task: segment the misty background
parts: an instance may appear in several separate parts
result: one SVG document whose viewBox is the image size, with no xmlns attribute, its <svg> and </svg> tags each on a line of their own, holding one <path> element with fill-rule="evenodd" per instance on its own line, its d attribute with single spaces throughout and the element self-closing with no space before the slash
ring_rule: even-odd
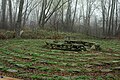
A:
<svg viewBox="0 0 120 80">
<path fill-rule="evenodd" d="M 120 0 L 0 0 L 0 29 L 11 30 L 15 30 L 18 34 L 19 36 L 20 31 L 24 29 L 32 29 L 30 30 L 42 29 L 51 30 L 61 32 L 66 32 L 81 33 L 92 36 L 104 38 L 107 37 L 111 37 L 116 36 L 120 34 Z M 16 26 L 19 25 L 18 27 Z"/>
</svg>

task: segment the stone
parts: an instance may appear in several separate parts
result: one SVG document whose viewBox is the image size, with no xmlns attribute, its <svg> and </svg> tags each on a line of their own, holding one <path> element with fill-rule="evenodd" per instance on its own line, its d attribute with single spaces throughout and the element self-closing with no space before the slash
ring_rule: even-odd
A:
<svg viewBox="0 0 120 80">
<path fill-rule="evenodd" d="M 45 60 L 41 60 L 40 63 L 45 64 L 47 64 L 49 62 Z"/>
<path fill-rule="evenodd" d="M 114 67 L 113 70 L 120 70 L 120 67 Z"/>
<path fill-rule="evenodd" d="M 112 63 L 119 63 L 120 61 L 112 61 Z"/>
<path fill-rule="evenodd" d="M 88 68 L 89 68 L 93 66 L 93 65 L 86 64 L 88 65 L 83 65 Z"/>
<path fill-rule="evenodd" d="M 0 56 L 2 58 L 6 58 L 6 56 Z"/>
<path fill-rule="evenodd" d="M 14 62 L 14 60 L 13 59 L 9 59 L 6 61 L 10 62 Z"/>
<path fill-rule="evenodd" d="M 93 50 L 97 49 L 96 48 L 94 44 L 90 49 Z"/>
<path fill-rule="evenodd" d="M 16 66 L 20 67 L 25 68 L 26 66 L 22 64 L 16 64 Z"/>
<path fill-rule="evenodd" d="M 93 60 L 95 58 L 88 58 L 88 60 Z"/>
<path fill-rule="evenodd" d="M 107 55 L 111 56 L 113 54 L 109 53 L 104 53 Z"/>
<path fill-rule="evenodd" d="M 61 63 L 65 66 L 68 64 L 66 63 Z"/>
<path fill-rule="evenodd" d="M 24 59 L 32 59 L 32 57 L 26 56 L 24 57 L 22 58 Z"/>
<path fill-rule="evenodd" d="M 104 64 L 111 64 L 111 62 L 109 61 L 103 61 Z"/>
<path fill-rule="evenodd" d="M 114 54 L 114 56 L 119 57 L 120 55 L 118 54 Z"/>
<path fill-rule="evenodd" d="M 77 69 L 73 69 L 72 72 L 75 73 L 80 73 L 81 71 Z"/>
<path fill-rule="evenodd" d="M 87 62 L 87 60 L 82 59 L 78 59 L 83 62 Z"/>
<path fill-rule="evenodd" d="M 104 64 L 97 62 L 95 63 L 94 64 L 98 66 L 102 66 Z"/>
<path fill-rule="evenodd" d="M 99 71 L 103 72 L 112 72 L 112 70 L 110 69 L 103 69 Z"/>
<path fill-rule="evenodd" d="M 80 52 L 75 52 L 73 53 L 78 54 Z"/>
<path fill-rule="evenodd" d="M 90 72 L 93 71 L 91 68 L 86 68 L 86 71 Z"/>
<path fill-rule="evenodd" d="M 9 69 L 5 71 L 8 71 L 6 72 L 16 73 L 19 71 L 14 69 Z"/>
<path fill-rule="evenodd" d="M 64 69 L 60 69 L 60 71 L 66 71 Z"/>
<path fill-rule="evenodd" d="M 73 66 L 73 67 L 78 65 L 76 64 L 78 63 L 72 63 L 71 66 Z"/>
<path fill-rule="evenodd" d="M 4 67 L 5 66 L 0 66 L 0 69 L 3 69 Z"/>
</svg>

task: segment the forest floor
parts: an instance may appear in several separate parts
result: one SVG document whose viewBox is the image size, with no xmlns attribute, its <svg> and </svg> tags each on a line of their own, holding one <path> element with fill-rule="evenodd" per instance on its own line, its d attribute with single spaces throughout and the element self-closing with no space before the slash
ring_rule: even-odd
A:
<svg viewBox="0 0 120 80">
<path fill-rule="evenodd" d="M 100 51 L 87 51 L 81 52 L 82 51 L 75 52 L 77 51 L 71 51 L 55 50 L 43 48 L 44 44 L 45 46 L 45 41 L 51 41 L 48 39 L 42 39 L 44 40 L 38 39 L 19 39 L 21 40 L 15 39 L 9 39 L 7 40 L 0 40 L 0 75 L 5 76 L 17 78 L 27 80 L 120 80 L 120 40 L 113 40 L 85 39 L 85 41 L 94 42 L 95 42 L 101 45 L 102 50 Z"/>
</svg>

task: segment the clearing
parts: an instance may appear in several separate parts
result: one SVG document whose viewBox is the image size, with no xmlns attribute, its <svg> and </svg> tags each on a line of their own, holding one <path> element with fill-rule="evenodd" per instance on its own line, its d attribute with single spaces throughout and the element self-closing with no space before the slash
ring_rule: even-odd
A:
<svg viewBox="0 0 120 80">
<path fill-rule="evenodd" d="M 15 39 L 10 39 L 12 40 L 0 40 L 0 75 L 18 78 L 26 80 L 71 80 L 119 80 L 120 78 L 120 41 L 116 40 L 108 40 L 88 39 L 85 41 L 95 42 L 99 43 L 101 45 L 102 49 L 102 51 L 77 51 L 79 52 L 73 51 L 69 51 L 50 49 L 43 48 L 43 45 L 45 45 L 45 41 L 51 41 L 47 39 L 40 40 L 42 39 L 23 39 L 19 40 Z"/>
</svg>

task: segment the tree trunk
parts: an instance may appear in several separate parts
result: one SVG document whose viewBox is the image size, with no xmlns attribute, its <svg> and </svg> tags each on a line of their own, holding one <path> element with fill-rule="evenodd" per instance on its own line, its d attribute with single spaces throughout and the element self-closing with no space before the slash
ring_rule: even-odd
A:
<svg viewBox="0 0 120 80">
<path fill-rule="evenodd" d="M 46 13 L 47 5 L 47 0 L 43 0 L 42 4 L 42 8 L 39 21 L 39 26 L 44 28 L 44 27 L 46 16 L 45 11 Z"/>
<path fill-rule="evenodd" d="M 24 2 L 24 0 L 20 0 L 19 10 L 18 17 L 16 25 L 16 38 L 20 38 L 21 37 L 20 33 L 22 20 L 22 14 Z"/>
<path fill-rule="evenodd" d="M 26 5 L 26 6 L 23 19 L 23 28 L 25 26 L 26 22 L 26 18 L 29 5 L 28 2 L 30 1 L 27 0 Z"/>
<path fill-rule="evenodd" d="M 9 19 L 10 25 L 10 29 L 14 29 L 12 27 L 13 23 L 12 20 L 13 22 L 12 17 L 12 4 L 11 0 L 7 0 L 9 1 Z"/>
<path fill-rule="evenodd" d="M 6 5 L 7 1 L 6 0 L 2 0 L 2 28 L 5 29 L 6 29 L 6 24 L 5 26 L 6 19 L 5 21 L 6 11 Z"/>
<path fill-rule="evenodd" d="M 113 32 L 114 22 L 114 18 L 115 6 L 115 1 L 113 0 L 112 1 L 111 9 L 109 22 L 108 34 L 109 38 L 111 36 L 113 36 Z"/>
<path fill-rule="evenodd" d="M 68 0 L 68 6 L 66 16 L 66 30 L 67 28 L 68 32 L 71 32 L 72 28 L 72 26 L 71 23 L 72 25 L 71 21 L 72 23 L 71 16 L 71 6 L 72 0 Z"/>
<path fill-rule="evenodd" d="M 115 27 L 114 36 L 117 32 L 118 24 L 118 0 L 116 0 L 116 16 Z"/>
<path fill-rule="evenodd" d="M 103 29 L 103 36 L 106 36 L 105 27 L 105 4 L 104 0 L 101 0 L 102 13 L 102 15 L 103 21 L 102 19 L 103 23 L 102 22 Z"/>
<path fill-rule="evenodd" d="M 76 0 L 75 9 L 72 22 L 72 28 L 73 28 L 75 21 L 76 13 L 78 2 L 78 0 Z"/>
</svg>

